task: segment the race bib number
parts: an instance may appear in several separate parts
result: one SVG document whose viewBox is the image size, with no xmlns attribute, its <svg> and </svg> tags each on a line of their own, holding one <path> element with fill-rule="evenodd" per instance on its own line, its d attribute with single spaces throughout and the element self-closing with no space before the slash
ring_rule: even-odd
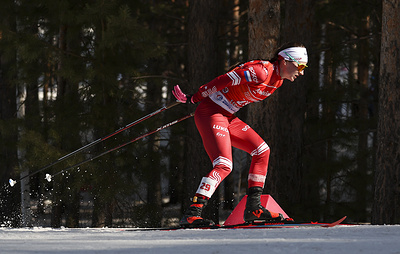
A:
<svg viewBox="0 0 400 254">
<path fill-rule="evenodd" d="M 196 192 L 197 193 L 205 196 L 209 198 L 211 198 L 211 197 L 215 191 L 216 187 L 217 189 L 218 182 L 215 180 L 207 177 L 203 177 L 198 189 Z"/>
</svg>

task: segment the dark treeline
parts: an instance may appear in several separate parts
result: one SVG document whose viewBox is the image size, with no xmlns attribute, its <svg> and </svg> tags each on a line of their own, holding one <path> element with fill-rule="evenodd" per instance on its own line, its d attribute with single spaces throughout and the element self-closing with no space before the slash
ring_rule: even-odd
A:
<svg viewBox="0 0 400 254">
<path fill-rule="evenodd" d="M 305 76 L 293 83 L 288 82 L 266 101 L 251 106 L 238 112 L 239 117 L 249 122 L 272 148 L 265 193 L 271 194 L 289 215 L 300 220 L 327 220 L 345 215 L 352 221 L 382 223 L 400 223 L 398 180 L 383 182 L 379 180 L 399 173 L 399 154 L 398 135 L 391 152 L 394 165 L 387 159 L 381 163 L 386 154 L 379 142 L 378 118 L 382 129 L 386 126 L 381 118 L 388 111 L 379 111 L 382 49 L 387 46 L 386 55 L 396 52 L 389 43 L 397 40 L 397 52 L 399 43 L 398 32 L 382 31 L 386 20 L 381 1 L 325 1 L 207 0 L 133 1 L 121 0 L 103 1 L 93 0 L 87 1 L 5 0 L 0 11 L 0 170 L 1 181 L 0 222 L 2 226 L 100 227 L 149 226 L 169 225 L 177 222 L 197 187 L 199 180 L 211 167 L 192 119 L 183 122 L 55 176 L 51 182 L 46 181 L 45 174 L 54 174 L 117 146 L 193 111 L 194 105 L 179 105 L 101 142 L 17 183 L 13 188 L 8 185 L 8 178 L 19 179 L 108 134 L 158 109 L 174 100 L 170 91 L 175 84 L 180 84 L 185 92 L 192 93 L 201 85 L 222 74 L 238 62 L 259 58 L 269 59 L 281 43 L 295 40 L 303 42 L 309 50 L 309 67 Z M 207 216 L 217 221 L 225 218 L 246 192 L 249 156 L 235 150 L 234 171 L 219 188 L 206 212 Z M 393 213 L 381 210 L 387 189 L 394 191 Z M 389 84 L 394 82 L 394 98 L 399 104 L 398 77 L 387 69 L 385 77 Z M 395 122 L 389 127 L 398 131 L 400 123 Z M 384 8 L 389 18 L 394 8 Z"/>
</svg>

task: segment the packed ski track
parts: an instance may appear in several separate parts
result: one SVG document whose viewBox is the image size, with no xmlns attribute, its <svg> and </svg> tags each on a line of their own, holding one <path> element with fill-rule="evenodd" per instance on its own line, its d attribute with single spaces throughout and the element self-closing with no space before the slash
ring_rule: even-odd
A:
<svg viewBox="0 0 400 254">
<path fill-rule="evenodd" d="M 283 228 L 261 229 L 191 229 L 167 231 L 131 231 L 115 228 L 81 228 L 77 229 L 67 228 L 56 229 L 46 228 L 22 228 L 16 229 L 0 228 L 0 253 L 76 253 L 125 253 L 203 253 L 296 253 L 364 253 L 400 254 L 400 225 L 375 226 L 367 225 L 350 226 L 346 225 L 340 225 L 333 228 Z"/>
</svg>

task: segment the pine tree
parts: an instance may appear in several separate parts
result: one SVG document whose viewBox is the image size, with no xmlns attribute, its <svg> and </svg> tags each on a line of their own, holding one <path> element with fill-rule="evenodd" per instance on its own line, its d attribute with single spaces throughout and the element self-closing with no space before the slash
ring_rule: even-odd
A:
<svg viewBox="0 0 400 254">
<path fill-rule="evenodd" d="M 150 58 L 162 55 L 164 50 L 159 36 L 149 30 L 136 15 L 140 6 L 135 3 L 120 1 L 107 2 L 95 1 L 88 3 L 71 0 L 62 2 L 40 1 L 20 1 L 12 3 L 12 7 L 16 9 L 17 30 L 9 35 L 8 53 L 16 50 L 18 57 L 18 76 L 15 83 L 25 85 L 28 90 L 26 123 L 20 145 L 26 152 L 23 168 L 35 170 L 88 143 L 98 136 L 110 133 L 123 124 L 123 120 L 131 119 L 140 115 L 140 111 L 134 111 L 139 105 L 136 89 L 140 84 L 131 78 L 143 72 L 143 67 Z M 56 177 L 48 186 L 42 181 L 32 191 L 40 195 L 39 199 L 48 198 L 54 199 L 52 225 L 57 228 L 61 225 L 62 217 L 66 216 L 68 226 L 74 227 L 79 225 L 79 215 L 80 189 L 84 186 L 94 186 L 91 193 L 100 200 L 100 205 L 105 205 L 108 209 L 103 224 L 112 225 L 112 208 L 118 194 L 125 195 L 124 189 L 120 182 L 126 180 L 125 176 L 131 169 L 131 165 L 119 164 L 120 156 L 106 156 L 101 160 L 88 164 Z M 77 156 L 49 169 L 48 173 L 56 172 L 102 150 L 98 147 L 83 156 Z M 77 174 L 75 170 L 85 172 Z M 111 142 L 106 147 L 116 144 Z M 32 139 L 35 134 L 38 138 Z M 126 153 L 122 155 L 131 157 Z"/>
<path fill-rule="evenodd" d="M 398 27 L 400 23 L 400 19 L 398 14 L 400 10 L 400 1 L 383 1 L 382 22 L 382 35 L 381 54 L 379 106 L 377 161 L 375 175 L 375 181 L 374 202 L 372 216 L 372 223 L 377 224 L 394 224 L 400 222 L 399 209 L 399 177 L 400 170 L 399 157 L 400 149 L 398 143 L 400 130 L 400 123 L 398 115 L 398 108 L 400 97 L 399 91 L 400 76 L 397 66 L 400 58 L 399 51 L 399 45 L 400 35 Z"/>
</svg>

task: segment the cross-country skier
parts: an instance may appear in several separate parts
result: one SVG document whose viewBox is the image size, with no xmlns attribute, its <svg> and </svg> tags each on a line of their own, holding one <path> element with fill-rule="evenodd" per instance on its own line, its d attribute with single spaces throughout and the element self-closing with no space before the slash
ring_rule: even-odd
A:
<svg viewBox="0 0 400 254">
<path fill-rule="evenodd" d="M 301 43 L 288 43 L 277 50 L 274 58 L 268 61 L 256 60 L 240 64 L 232 70 L 214 79 L 210 82 L 200 87 L 198 91 L 193 95 L 184 94 L 178 85 L 174 87 L 173 93 L 176 99 L 184 103 L 193 103 L 201 102 L 195 112 L 195 122 L 202 139 L 206 151 L 214 167 L 209 174 L 202 179 L 190 206 L 185 212 L 180 222 L 183 227 L 192 225 L 201 226 L 213 225 L 213 221 L 201 218 L 201 212 L 216 189 L 223 180 L 232 170 L 232 146 L 245 151 L 252 156 L 252 160 L 248 176 L 248 195 L 244 217 L 244 221 L 265 220 L 280 220 L 284 217 L 278 213 L 271 212 L 262 206 L 260 198 L 263 191 L 267 170 L 270 152 L 270 148 L 262 138 L 247 124 L 235 116 L 235 112 L 247 104 L 263 100 L 269 96 L 282 85 L 284 78 L 293 82 L 298 76 L 303 75 L 308 59 L 306 48 Z"/>
</svg>

